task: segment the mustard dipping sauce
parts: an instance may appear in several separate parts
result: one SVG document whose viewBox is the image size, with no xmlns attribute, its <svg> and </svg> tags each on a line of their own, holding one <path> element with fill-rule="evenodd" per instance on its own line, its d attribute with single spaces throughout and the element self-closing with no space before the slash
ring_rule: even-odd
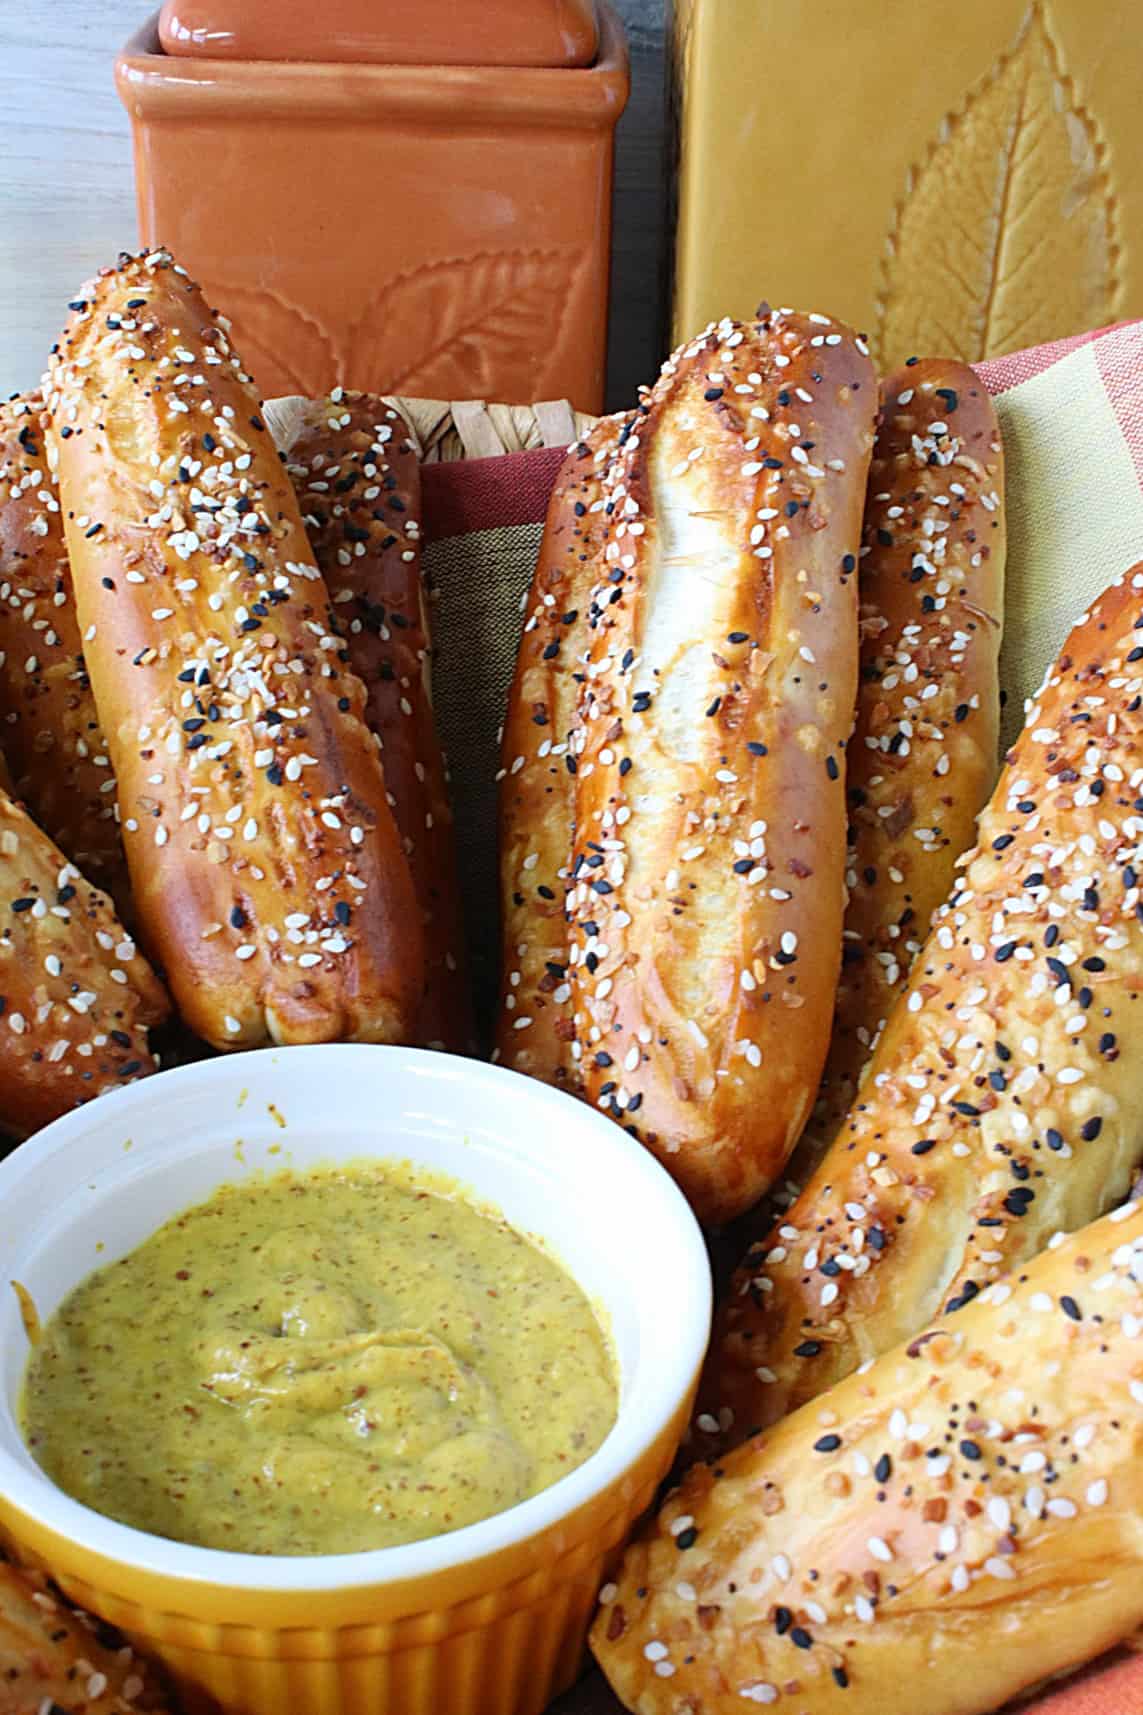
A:
<svg viewBox="0 0 1143 1715">
<path fill-rule="evenodd" d="M 130 1254 L 90 1275 L 47 1322 L 28 1362 L 21 1412 L 26 1443 L 47 1474 L 70 1496 L 124 1524 L 186 1543 L 256 1554 L 335 1554 L 392 1546 L 455 1530 L 535 1495 L 585 1461 L 603 1442 L 617 1417 L 617 1373 L 608 1340 L 583 1291 L 559 1265 L 494 1212 L 469 1202 L 453 1182 L 399 1163 L 371 1163 L 262 1176 L 220 1188 L 208 1200 L 167 1223 Z"/>
</svg>

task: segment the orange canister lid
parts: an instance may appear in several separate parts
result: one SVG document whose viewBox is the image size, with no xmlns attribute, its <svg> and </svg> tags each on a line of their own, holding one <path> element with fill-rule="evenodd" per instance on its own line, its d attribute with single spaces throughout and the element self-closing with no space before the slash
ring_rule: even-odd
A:
<svg viewBox="0 0 1143 1715">
<path fill-rule="evenodd" d="M 598 53 L 599 31 L 595 0 L 324 0 L 316 6 L 309 0 L 166 0 L 160 13 L 159 36 L 163 52 L 176 56 L 230 60 L 574 68 L 592 66 Z"/>
</svg>

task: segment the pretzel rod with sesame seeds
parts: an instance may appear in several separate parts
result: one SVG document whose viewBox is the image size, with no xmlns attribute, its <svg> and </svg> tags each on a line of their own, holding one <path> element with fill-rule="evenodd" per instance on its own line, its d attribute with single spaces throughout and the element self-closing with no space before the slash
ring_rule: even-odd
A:
<svg viewBox="0 0 1143 1715">
<path fill-rule="evenodd" d="M 627 417 L 602 418 L 566 455 L 550 499 L 542 543 L 529 595 L 502 736 L 499 805 L 502 972 L 494 1058 L 511 1068 L 578 1093 L 582 1084 L 572 1052 L 573 1031 L 565 898 L 575 816 L 574 758 L 569 754 L 569 734 L 576 721 L 579 687 L 589 640 L 587 614 L 591 593 L 599 581 L 605 519 L 604 476 L 615 455 Z"/>
<path fill-rule="evenodd" d="M 604 571 L 588 609 L 593 641 L 576 740 L 576 837 L 568 901 L 577 1046 L 588 1097 L 646 1144 L 675 1176 L 703 1221 L 724 1221 L 748 1209 L 779 1173 L 809 1114 L 828 1046 L 841 946 L 845 859 L 844 755 L 853 720 L 857 667 L 857 553 L 877 402 L 875 376 L 863 342 L 831 318 L 779 310 L 755 322 L 715 325 L 670 358 L 607 478 L 608 533 Z"/>
<path fill-rule="evenodd" d="M 978 842 L 933 928 L 878 1044 L 857 1098 L 814 1177 L 765 1238 L 747 1252 L 720 1313 L 700 1394 L 694 1446 L 703 1455 L 775 1421 L 934 1317 L 964 1307 L 992 1281 L 1041 1249 L 1056 1232 L 1076 1229 L 1125 1195 L 1143 1158 L 1143 894 L 1143 564 L 1118 578 L 1074 629 L 1033 705 L 979 826 Z"/>
<path fill-rule="evenodd" d="M 40 1573 L 15 1568 L 0 1557 L 0 1715 L 65 1715 L 77 1709 L 85 1715 L 132 1715 L 135 1711 L 161 1715 L 169 1706 L 158 1685 L 155 1673 L 113 1629 L 71 1606 L 54 1592 Z"/>
<path fill-rule="evenodd" d="M 999 731 L 999 665 L 1006 547 L 1003 452 L 995 411 L 985 388 L 969 366 L 941 359 L 914 360 L 881 383 L 881 411 L 868 483 L 859 576 L 861 642 L 857 723 L 847 751 L 846 793 L 849 810 L 848 895 L 833 1036 L 818 1102 L 787 1171 L 790 1181 L 804 1185 L 825 1152 L 854 1097 L 860 1074 L 954 878 L 956 862 L 973 844 L 977 817 L 996 781 Z"/>
<path fill-rule="evenodd" d="M 42 400 L 29 396 L 0 403 L 0 736 L 13 776 L 13 790 L 48 835 L 95 884 L 115 897 L 120 913 L 130 908 L 124 854 L 116 817 L 115 782 L 84 662 L 55 480 L 49 471 Z"/>
<path fill-rule="evenodd" d="M 179 1011 L 192 1030 L 219 1049 L 333 1040 L 406 1041 L 414 1026 L 425 980 L 417 902 L 365 711 L 365 690 L 349 668 L 292 489 L 265 425 L 258 396 L 198 290 L 162 251 L 122 259 L 76 299 L 65 335 L 52 355 L 48 404 L 84 651 L 118 782 L 121 821 L 138 917 L 148 946 L 167 970 Z"/>
<path fill-rule="evenodd" d="M 377 396 L 337 389 L 328 399 L 307 402 L 291 412 L 283 449 L 318 565 L 326 581 L 347 647 L 349 665 L 366 687 L 365 719 L 380 747 L 386 787 L 420 903 L 426 950 L 426 991 L 412 1040 L 428 1046 L 473 1054 L 475 1046 L 453 828 L 445 765 L 436 730 L 431 696 L 429 623 L 421 567 L 420 471 L 417 449 L 400 414 Z"/>
<path fill-rule="evenodd" d="M 1122 1207 L 983 1291 L 969 1308 L 930 1327 L 726 1457 L 717 1467 L 695 1466 L 626 1555 L 615 1581 L 605 1587 L 591 1645 L 622 1702 L 639 1715 L 734 1715 L 754 1703 L 804 1715 L 982 1715 L 1046 1678 L 1078 1666 L 1125 1638 L 1143 1621 L 1143 1201 Z"/>
<path fill-rule="evenodd" d="M 164 990 L 117 920 L 110 899 L 92 887 L 20 807 L 0 789 L 0 1130 L 25 1135 L 103 1092 L 134 1081 L 157 1069 L 147 1041 L 147 1030 L 163 1021 L 169 1010 Z"/>
</svg>

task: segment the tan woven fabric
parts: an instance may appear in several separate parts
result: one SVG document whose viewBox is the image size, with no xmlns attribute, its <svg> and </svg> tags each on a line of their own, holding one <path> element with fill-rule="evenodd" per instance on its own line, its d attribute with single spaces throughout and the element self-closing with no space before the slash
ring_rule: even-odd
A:
<svg viewBox="0 0 1143 1715">
<path fill-rule="evenodd" d="M 460 862 L 459 866 L 478 1019 L 491 1020 L 495 1004 L 498 958 L 496 812 L 496 775 L 499 765 L 499 733 L 515 663 L 523 605 L 543 536 L 541 523 L 447 537 L 426 547 L 424 562 L 432 596 L 431 618 L 434 646 L 434 706 L 449 765 Z"/>
<path fill-rule="evenodd" d="M 1143 494 L 1128 441 L 1101 368 L 1103 341 L 1083 346 L 995 399 L 1007 460 L 1008 566 L 1004 641 L 1001 660 L 1001 681 L 1006 693 L 1002 738 L 1008 746 L 1023 723 L 1024 699 L 1032 695 L 1079 613 L 1115 576 L 1143 555 Z M 1128 329 L 1106 339 L 1124 339 Z"/>
</svg>

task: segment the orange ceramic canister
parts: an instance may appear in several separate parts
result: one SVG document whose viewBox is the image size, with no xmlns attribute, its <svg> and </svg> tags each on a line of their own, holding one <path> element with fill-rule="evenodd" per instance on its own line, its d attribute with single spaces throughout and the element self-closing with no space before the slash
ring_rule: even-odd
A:
<svg viewBox="0 0 1143 1715">
<path fill-rule="evenodd" d="M 336 385 L 439 399 L 482 398 L 516 404 L 563 397 L 590 413 L 603 405 L 614 128 L 626 102 L 630 78 L 622 26 L 606 0 L 330 0 L 315 10 L 297 0 L 170 0 L 131 40 L 116 62 L 117 85 L 133 124 L 139 224 L 143 243 L 167 245 L 234 325 L 235 342 L 265 394 L 320 394 Z"/>
</svg>

